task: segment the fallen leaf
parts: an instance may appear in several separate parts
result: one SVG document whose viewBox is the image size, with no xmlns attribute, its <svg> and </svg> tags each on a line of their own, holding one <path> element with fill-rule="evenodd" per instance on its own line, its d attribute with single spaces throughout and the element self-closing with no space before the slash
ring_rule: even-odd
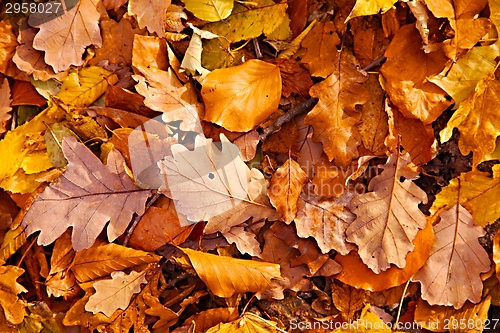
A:
<svg viewBox="0 0 500 333">
<path fill-rule="evenodd" d="M 47 102 L 47 100 L 39 94 L 34 86 L 31 82 L 26 81 L 22 81 L 16 80 L 13 85 L 11 93 L 12 99 L 11 106 L 30 105 L 35 105 L 39 107 L 43 107 Z"/>
<path fill-rule="evenodd" d="M 441 220 L 435 227 L 435 241 L 428 260 L 422 268 L 411 280 L 421 282 L 422 292 L 422 299 L 427 300 L 430 304 L 452 306 L 456 309 L 460 309 L 467 299 L 477 304 L 481 299 L 482 293 L 482 282 L 479 274 L 490 270 L 490 261 L 487 253 L 478 242 L 477 238 L 485 235 L 484 230 L 475 224 L 469 212 L 461 204 L 457 204 L 449 210 L 440 214 Z M 443 261 L 448 264 L 443 266 Z"/>
<path fill-rule="evenodd" d="M 332 333 L 366 333 L 370 332 L 381 333 L 404 333 L 400 331 L 393 331 L 392 326 L 384 321 L 377 315 L 369 310 L 371 305 L 366 304 L 362 311 L 359 319 L 351 323 L 351 325 L 347 325 L 347 328 L 341 328 L 335 329 Z"/>
<path fill-rule="evenodd" d="M 189 44 L 181 64 L 181 68 L 182 68 L 195 77 L 198 82 L 203 83 L 206 77 L 206 75 L 210 73 L 210 71 L 202 66 L 202 54 L 203 50 L 202 39 L 210 40 L 220 37 L 208 31 L 199 29 L 194 26 L 190 23 L 187 24 L 193 31 Z"/>
<path fill-rule="evenodd" d="M 7 128 L 6 129 L 7 123 L 11 117 L 10 111 L 13 109 L 9 106 L 12 100 L 11 97 L 9 83 L 6 77 L 0 85 L 0 135 L 6 132 Z"/>
<path fill-rule="evenodd" d="M 393 7 L 397 0 L 378 0 L 374 1 L 366 0 L 356 0 L 356 4 L 347 18 L 346 22 L 355 17 L 373 15 L 380 13 L 384 13 Z"/>
<path fill-rule="evenodd" d="M 273 287 L 272 279 L 276 279 L 281 278 L 279 265 L 263 262 L 247 260 L 237 259 L 230 257 L 224 257 L 183 248 L 179 248 L 189 257 L 189 260 L 198 275 L 208 287 L 212 293 L 220 297 L 227 298 L 239 293 L 264 291 Z"/>
<path fill-rule="evenodd" d="M 18 250 L 26 243 L 26 236 L 24 232 L 24 228 L 19 226 L 14 229 L 10 229 L 4 234 L 2 242 L 0 248 L 0 262 L 4 261 L 4 262 L 12 256 Z"/>
<path fill-rule="evenodd" d="M 82 56 L 87 46 L 93 45 L 97 47 L 102 47 L 102 39 L 100 34 L 99 23 L 100 14 L 97 7 L 101 4 L 99 0 L 80 0 L 75 6 L 56 18 L 51 20 L 47 20 L 46 14 L 42 12 L 38 12 L 31 15 L 28 20 L 28 24 L 33 27 L 40 29 L 33 39 L 33 48 L 40 51 L 45 51 L 45 62 L 53 68 L 56 73 L 67 70 L 71 65 L 80 66 L 84 61 Z"/>
<path fill-rule="evenodd" d="M 408 24 L 397 31 L 385 53 L 387 60 L 382 66 L 380 70 L 385 80 L 384 87 L 391 101 L 406 118 L 418 118 L 425 124 L 431 124 L 451 103 L 446 98 L 446 93 L 433 83 L 429 82 L 427 78 L 440 73 L 446 64 L 446 57 L 442 52 L 438 51 L 426 54 L 420 47 L 421 43 L 420 36 L 414 25 Z"/>
<path fill-rule="evenodd" d="M 18 43 L 12 27 L 11 20 L 7 19 L 0 20 L 0 35 L 2 35 L 2 39 L 0 42 L 0 72 L 6 75 L 11 76 L 16 79 L 23 80 L 27 80 L 26 74 L 22 72 L 17 68 L 12 59 L 15 54 Z"/>
<path fill-rule="evenodd" d="M 310 125 L 314 128 L 313 139 L 317 142 L 322 142 L 324 150 L 330 161 L 335 160 L 336 165 L 345 166 L 350 164 L 352 159 L 358 156 L 357 146 L 359 141 L 359 134 L 355 125 L 357 125 L 362 115 L 356 111 L 356 105 L 365 103 L 369 99 L 368 91 L 361 85 L 369 78 L 357 70 L 355 57 L 346 51 L 337 54 L 335 71 L 325 80 L 313 86 L 310 91 L 310 96 L 319 98 L 319 102 L 307 115 L 304 121 L 306 125 Z"/>
<path fill-rule="evenodd" d="M 340 39 L 335 31 L 335 27 L 332 21 L 327 20 L 323 22 L 316 24 L 303 40 L 302 45 L 306 50 L 302 61 L 308 65 L 312 76 L 317 76 L 325 78 L 334 72 L 338 68 L 337 59 L 339 59 L 337 45 L 340 44 Z"/>
<path fill-rule="evenodd" d="M 249 332 L 262 333 L 277 333 L 282 331 L 275 322 L 267 320 L 256 315 L 251 312 L 245 312 L 240 318 L 233 321 L 229 323 L 222 323 L 215 326 L 206 331 L 206 333 L 245 333 Z"/>
<path fill-rule="evenodd" d="M 24 269 L 14 266 L 9 265 L 7 266 L 0 266 L 0 305 L 3 309 L 3 312 L 8 322 L 15 325 L 20 324 L 26 314 L 26 310 L 25 309 L 26 305 L 24 301 L 18 298 L 18 294 L 28 291 L 20 284 L 15 281 L 24 273 Z"/>
<path fill-rule="evenodd" d="M 210 328 L 220 324 L 230 322 L 235 320 L 239 317 L 237 309 L 232 307 L 227 308 L 214 308 L 202 311 L 186 319 L 184 323 L 193 323 L 195 328 L 193 333 L 203 333 L 207 332 Z"/>
<path fill-rule="evenodd" d="M 468 155 L 472 150 L 473 154 L 473 164 L 476 165 L 485 160 L 484 155 L 492 153 L 495 149 L 496 143 L 496 139 L 500 134 L 500 120 L 496 115 L 495 105 L 499 102 L 500 85 L 500 81 L 496 80 L 493 75 L 489 75 L 481 80 L 476 87 L 474 94 L 462 103 L 449 120 L 447 126 L 440 133 L 441 142 L 446 142 L 451 138 L 454 128 L 458 128 L 460 132 L 460 136 L 458 140 L 460 151 L 463 155 Z"/>
<path fill-rule="evenodd" d="M 305 97 L 308 97 L 310 88 L 313 86 L 313 82 L 308 71 L 298 62 L 290 59 L 281 59 L 277 58 L 276 59 L 268 61 L 275 64 L 279 66 L 282 79 L 282 94 L 286 97 L 290 97 L 294 93 L 298 94 Z"/>
<path fill-rule="evenodd" d="M 361 289 L 357 289 L 351 286 L 337 282 L 332 282 L 332 300 L 335 306 L 341 313 L 344 320 L 349 321 L 353 320 L 356 312 L 363 309 L 365 301 L 367 297 L 367 292 Z"/>
<path fill-rule="evenodd" d="M 29 235 L 39 230 L 38 245 L 48 245 L 61 235 L 69 226 L 73 226 L 72 243 L 76 251 L 91 247 L 108 221 L 108 239 L 112 241 L 122 234 L 128 225 L 133 214 L 143 215 L 144 211 L 144 204 L 151 191 L 137 188 L 130 178 L 126 175 L 123 169 L 123 158 L 116 152 L 111 152 L 108 158 L 108 165 L 104 166 L 85 146 L 79 143 L 72 137 L 67 137 L 63 142 L 63 151 L 69 163 L 65 171 L 58 182 L 48 187 L 38 196 L 23 220 L 22 225 L 27 227 L 25 232 Z M 51 216 L 48 220 L 45 216 Z"/>
<path fill-rule="evenodd" d="M 267 192 L 272 204 L 277 210 L 284 222 L 289 223 L 293 221 L 297 213 L 297 201 L 302 191 L 302 185 L 308 181 L 308 177 L 297 162 L 289 158 L 281 167 L 276 170 L 271 179 L 269 187 Z"/>
<path fill-rule="evenodd" d="M 143 28 L 146 27 L 150 33 L 156 33 L 159 37 L 163 37 L 165 32 L 164 29 L 164 25 L 166 21 L 166 16 L 167 8 L 171 5 L 171 0 L 129 0 L 128 5 L 128 15 L 136 17 L 139 24 L 139 28 Z"/>
<path fill-rule="evenodd" d="M 245 230 L 245 228 L 241 226 L 234 226 L 228 231 L 222 234 L 230 244 L 234 243 L 238 249 L 242 254 L 248 254 L 254 257 L 258 257 L 261 253 L 260 244 L 257 239 L 257 235 L 249 231 Z"/>
<path fill-rule="evenodd" d="M 93 286 L 97 293 L 91 295 L 84 309 L 93 313 L 101 312 L 110 317 L 117 309 L 126 309 L 129 305 L 133 295 L 139 293 L 141 290 L 141 284 L 147 283 L 144 272 L 140 272 L 132 271 L 129 275 L 121 271 L 116 271 L 111 273 L 111 280 L 102 280 L 94 282 Z"/>
<path fill-rule="evenodd" d="M 222 20 L 228 17 L 231 13 L 233 9 L 234 4 L 234 0 L 205 0 L 201 1 L 193 0 L 181 0 L 185 4 L 185 8 L 191 12 L 195 16 L 200 19 L 211 22 L 214 22 Z"/>
<path fill-rule="evenodd" d="M 384 171 L 372 179 L 368 188 L 371 192 L 359 195 L 350 202 L 351 211 L 358 216 L 355 221 L 350 224 L 346 231 L 347 241 L 358 244 L 360 256 L 365 264 L 377 274 L 388 269 L 392 263 L 401 268 L 405 267 L 407 253 L 414 249 L 413 241 L 419 229 L 423 229 L 426 224 L 426 218 L 418 207 L 418 203 L 427 203 L 427 194 L 411 181 L 417 178 L 418 174 L 410 169 L 408 165 L 410 161 L 408 152 L 404 155 L 391 155 L 383 167 Z M 403 176 L 404 181 L 400 181 Z"/>
<path fill-rule="evenodd" d="M 117 75 L 100 67 L 92 66 L 84 68 L 77 72 L 72 72 L 65 78 L 57 96 L 62 101 L 66 104 L 83 107 L 91 104 L 106 91 L 108 86 L 118 82 L 118 78 Z"/>
<path fill-rule="evenodd" d="M 314 142 L 312 138 L 313 134 L 313 130 L 312 126 L 307 125 L 304 123 L 305 115 L 295 117 L 295 122 L 297 127 L 298 135 L 297 139 L 298 157 L 298 162 L 307 174 L 309 178 L 313 178 L 314 172 L 313 174 L 314 165 L 321 162 L 321 157 L 323 153 L 323 148 L 321 143 Z"/>
<path fill-rule="evenodd" d="M 250 60 L 241 65 L 229 68 L 214 70 L 204 79 L 201 93 L 206 107 L 204 119 L 222 126 L 230 131 L 243 132 L 250 131 L 278 109 L 281 93 L 281 79 L 279 67 L 261 60 Z"/>
<path fill-rule="evenodd" d="M 417 271 L 424 265 L 429 256 L 434 240 L 434 235 L 432 223 L 428 222 L 425 228 L 418 231 L 413 243 L 414 247 L 413 251 L 409 252 L 406 258 L 406 264 L 404 268 L 399 268 L 393 265 L 387 270 L 377 274 L 365 265 L 355 251 L 353 251 L 346 255 L 337 254 L 334 259 L 344 268 L 335 278 L 354 287 L 372 291 L 383 291 L 390 288 L 402 285 L 412 278 Z"/>
</svg>

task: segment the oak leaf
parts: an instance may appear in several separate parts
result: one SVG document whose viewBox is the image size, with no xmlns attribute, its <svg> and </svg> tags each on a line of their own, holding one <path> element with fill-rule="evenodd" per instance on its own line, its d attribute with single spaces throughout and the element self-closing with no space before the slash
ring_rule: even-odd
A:
<svg viewBox="0 0 500 333">
<path fill-rule="evenodd" d="M 101 47 L 102 41 L 98 22 L 100 17 L 98 6 L 103 6 L 99 0 L 81 0 L 75 6 L 63 14 L 51 20 L 47 20 L 46 13 L 41 12 L 30 15 L 27 23 L 31 26 L 40 29 L 33 41 L 33 48 L 41 51 L 45 51 L 45 62 L 53 68 L 56 73 L 67 69 L 72 65 L 78 66 L 82 65 L 84 61 L 82 56 L 88 46 L 93 45 L 97 47 Z"/>
<path fill-rule="evenodd" d="M 48 245 L 61 235 L 69 226 L 73 226 L 72 243 L 75 250 L 81 250 L 89 247 L 93 244 L 105 225 L 109 220 L 108 233 L 108 239 L 112 241 L 122 234 L 128 225 L 133 214 L 143 215 L 144 211 L 144 204 L 151 191 L 139 189 L 126 174 L 123 168 L 123 158 L 115 151 L 108 156 L 108 165 L 104 166 L 95 155 L 82 144 L 77 142 L 74 137 L 67 137 L 63 142 L 63 151 L 69 163 L 64 173 L 56 183 L 46 188 L 36 199 L 23 220 L 22 225 L 26 227 L 26 231 L 28 235 L 40 230 L 38 241 L 40 245 Z"/>
<path fill-rule="evenodd" d="M 158 262 L 160 257 L 151 253 L 146 252 L 115 244 L 97 240 L 93 247 L 76 252 L 74 258 L 69 267 L 79 282 L 87 282 L 108 275 L 114 271 L 123 270 L 145 264 Z"/>
<path fill-rule="evenodd" d="M 264 291 L 273 287 L 272 280 L 281 278 L 280 269 L 279 265 L 270 263 L 224 257 L 192 250 L 184 248 L 180 248 L 188 257 L 191 264 L 199 276 L 207 286 L 211 292 L 220 297 L 227 298 L 239 293 Z"/>
<path fill-rule="evenodd" d="M 97 293 L 91 295 L 84 309 L 93 313 L 101 312 L 110 317 L 117 309 L 125 309 L 129 306 L 132 296 L 141 291 L 141 284 L 146 283 L 145 273 L 133 271 L 129 274 L 119 271 L 111 272 L 111 280 L 102 280 L 94 282 L 93 286 Z"/>
<path fill-rule="evenodd" d="M 281 167 L 276 170 L 271 179 L 268 191 L 268 195 L 272 204 L 277 210 L 284 222 L 289 223 L 293 221 L 297 213 L 297 201 L 302 191 L 302 185 L 307 182 L 308 178 L 306 174 L 298 163 L 292 159 L 290 157 Z"/>
<path fill-rule="evenodd" d="M 480 273 L 490 271 L 490 260 L 488 254 L 478 242 L 478 238 L 485 235 L 485 231 L 474 223 L 472 216 L 463 206 L 457 203 L 454 207 L 440 214 L 441 220 L 435 227 L 435 241 L 428 259 L 426 263 L 422 268 L 411 280 L 421 282 L 422 292 L 422 298 L 433 304 L 451 306 L 459 310 L 467 300 L 477 304 L 481 299 L 482 293 L 482 284 Z"/>
<path fill-rule="evenodd" d="M 352 321 L 354 318 L 356 312 L 363 309 L 365 301 L 367 297 L 367 292 L 361 289 L 357 289 L 351 286 L 336 281 L 332 283 L 332 300 L 335 306 L 341 313 L 342 318 L 347 321 Z"/>
<path fill-rule="evenodd" d="M 230 244 L 234 243 L 238 249 L 242 254 L 248 254 L 252 256 L 259 256 L 261 253 L 260 244 L 257 240 L 257 236 L 255 233 L 248 231 L 242 226 L 234 226 L 228 231 L 222 234 Z"/>
<path fill-rule="evenodd" d="M 195 16 L 205 21 L 214 22 L 222 20 L 228 17 L 231 13 L 233 9 L 234 4 L 234 0 L 205 0 L 201 1 L 197 0 L 181 0 L 185 4 L 185 8 L 191 12 Z"/>
<path fill-rule="evenodd" d="M 216 123 L 230 131 L 241 132 L 250 131 L 277 110 L 281 95 L 281 79 L 279 67 L 261 60 L 253 60 L 248 61 L 241 65 L 229 68 L 215 70 L 208 74 L 203 82 L 201 93 L 206 106 L 204 120 Z"/>
<path fill-rule="evenodd" d="M 419 229 L 423 229 L 426 225 L 426 218 L 418 208 L 418 204 L 427 202 L 427 194 L 410 180 L 418 178 L 418 173 L 412 171 L 408 165 L 410 163 L 409 154 L 405 152 L 402 156 L 393 154 L 389 157 L 386 164 L 382 167 L 385 171 L 372 179 L 368 187 L 371 192 L 363 194 L 353 199 L 350 204 L 352 212 L 357 215 L 356 220 L 350 224 L 346 231 L 347 241 L 355 243 L 359 246 L 359 254 L 365 264 L 376 273 L 387 270 L 392 263 L 401 268 L 406 266 L 405 256 L 415 247 L 412 243 Z M 403 176 L 404 181 L 400 181 Z"/>
<path fill-rule="evenodd" d="M 317 76 L 325 78 L 329 75 L 334 72 L 337 66 L 336 61 L 338 57 L 338 51 L 336 46 L 340 43 L 340 39 L 337 34 L 335 27 L 332 21 L 327 20 L 323 22 L 316 24 L 306 36 L 302 42 L 302 47 L 306 48 L 306 51 L 301 61 L 308 65 L 312 76 Z"/>
<path fill-rule="evenodd" d="M 335 160 L 336 165 L 345 166 L 350 164 L 352 159 L 358 156 L 357 146 L 359 141 L 359 134 L 356 127 L 362 115 L 356 111 L 356 105 L 365 103 L 369 97 L 368 92 L 362 85 L 369 77 L 357 70 L 355 57 L 346 51 L 337 54 L 335 70 L 327 79 L 313 86 L 310 90 L 310 96 L 319 98 L 319 102 L 307 115 L 304 122 L 314 128 L 313 139 L 317 142 L 322 142 L 324 150 L 330 161 Z"/>
<path fill-rule="evenodd" d="M 6 132 L 7 128 L 6 129 L 7 123 L 11 117 L 10 111 L 13 109 L 10 107 L 11 97 L 9 83 L 6 77 L 0 85 L 0 135 Z"/>
<path fill-rule="evenodd" d="M 18 298 L 18 294 L 27 291 L 22 285 L 15 281 L 24 273 L 24 269 L 14 266 L 0 266 L 0 305 L 2 308 L 8 322 L 15 325 L 21 323 L 26 313 L 24 301 Z"/>
<path fill-rule="evenodd" d="M 492 153 L 495 149 L 496 143 L 496 139 L 500 134 L 500 120 L 497 116 L 495 105 L 500 102 L 500 81 L 496 80 L 493 73 L 480 81 L 476 87 L 474 94 L 462 103 L 452 116 L 445 129 L 440 132 L 441 142 L 446 142 L 451 138 L 454 128 L 458 128 L 460 132 L 460 137 L 458 141 L 460 150 L 463 155 L 468 155 L 472 150 L 473 154 L 473 162 L 475 166 L 485 159 L 484 155 Z"/>
<path fill-rule="evenodd" d="M 166 12 L 171 3 L 171 0 L 129 0 L 128 7 L 128 15 L 136 17 L 141 29 L 146 27 L 150 33 L 156 33 L 159 37 L 163 37 L 165 32 L 164 29 L 164 25 L 166 21 Z"/>
<path fill-rule="evenodd" d="M 391 101 L 403 115 L 409 118 L 416 118 L 430 125 L 451 103 L 446 98 L 446 93 L 433 83 L 428 82 L 427 78 L 442 72 L 447 60 L 441 50 L 427 54 L 420 49 L 421 41 L 420 35 L 413 25 L 409 24 L 398 30 L 385 52 L 387 60 L 380 70 L 385 80 L 384 87 Z"/>
</svg>

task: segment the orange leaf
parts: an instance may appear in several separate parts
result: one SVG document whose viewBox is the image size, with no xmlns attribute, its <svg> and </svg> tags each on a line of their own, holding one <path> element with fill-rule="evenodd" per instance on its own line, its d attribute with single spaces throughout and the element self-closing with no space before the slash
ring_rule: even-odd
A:
<svg viewBox="0 0 500 333">
<path fill-rule="evenodd" d="M 301 45 L 307 50 L 302 60 L 303 62 L 309 65 L 312 76 L 326 77 L 335 71 L 337 67 L 336 60 L 338 57 L 338 51 L 336 46 L 341 42 L 338 36 L 333 22 L 327 19 L 326 21 L 316 24 L 312 30 L 307 35 Z"/>
</svg>

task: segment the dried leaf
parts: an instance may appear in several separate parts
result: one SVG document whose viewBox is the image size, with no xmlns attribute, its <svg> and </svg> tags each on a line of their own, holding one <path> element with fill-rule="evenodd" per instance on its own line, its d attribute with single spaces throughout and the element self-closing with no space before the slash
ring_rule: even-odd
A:
<svg viewBox="0 0 500 333">
<path fill-rule="evenodd" d="M 33 48 L 40 51 L 45 51 L 45 62 L 53 68 L 56 73 L 67 69 L 72 65 L 78 66 L 82 65 L 84 61 L 82 56 L 87 46 L 93 45 L 97 47 L 102 47 L 102 40 L 98 23 L 100 16 L 98 6 L 102 5 L 99 0 L 80 0 L 75 6 L 67 11 L 63 15 L 58 15 L 57 19 L 47 20 L 46 13 L 38 12 L 30 15 L 28 22 L 30 26 L 40 29 L 33 41 Z"/>
<path fill-rule="evenodd" d="M 408 166 L 410 162 L 408 152 L 404 155 L 391 155 L 383 167 L 384 171 L 379 175 L 373 178 L 367 188 L 373 192 L 363 194 L 353 199 L 350 204 L 352 212 L 357 215 L 356 219 L 346 230 L 347 241 L 358 244 L 360 256 L 365 264 L 376 273 L 387 270 L 392 263 L 401 268 L 406 266 L 405 256 L 414 248 L 412 243 L 419 229 L 423 229 L 426 224 L 426 218 L 418 207 L 419 202 L 427 203 L 427 194 L 410 180 L 418 178 L 418 174 L 411 170 Z M 404 181 L 400 181 L 403 176 Z"/>
<path fill-rule="evenodd" d="M 208 329 L 222 323 L 230 322 L 235 320 L 239 317 L 238 314 L 237 308 L 229 307 L 231 308 L 214 308 L 202 311 L 192 316 L 185 320 L 185 323 L 193 323 L 195 328 L 194 333 L 204 333 L 208 331 Z"/>
<path fill-rule="evenodd" d="M 24 269 L 14 266 L 8 266 L 0 266 L 0 305 L 3 309 L 3 311 L 8 322 L 12 324 L 20 324 L 26 314 L 25 309 L 26 305 L 24 301 L 18 298 L 18 294 L 27 291 L 22 285 L 15 281 L 24 273 Z"/>
<path fill-rule="evenodd" d="M 340 57 L 338 55 L 337 45 L 341 42 L 335 30 L 335 27 L 332 21 L 326 21 L 316 24 L 303 40 L 302 45 L 306 50 L 302 61 L 308 65 L 312 76 L 317 76 L 325 78 L 331 74 L 337 69 L 338 65 L 336 60 Z"/>
<path fill-rule="evenodd" d="M 94 282 L 93 286 L 96 291 L 96 293 L 90 297 L 84 309 L 95 314 L 96 313 L 101 312 L 110 317 L 117 309 L 125 309 L 129 306 L 132 296 L 141 291 L 141 284 L 147 283 L 144 272 L 140 272 L 132 271 L 129 275 L 121 271 L 116 271 L 111 273 L 111 280 L 102 280 Z"/>
<path fill-rule="evenodd" d="M 250 60 L 241 65 L 229 68 L 215 70 L 209 74 L 203 82 L 202 93 L 206 108 L 204 120 L 216 123 L 230 131 L 243 132 L 250 131 L 278 109 L 281 93 L 281 79 L 279 67 L 275 65 L 259 60 Z"/>
<path fill-rule="evenodd" d="M 110 274 L 115 271 L 123 270 L 144 264 L 158 262 L 160 257 L 151 253 L 133 249 L 123 246 L 98 240 L 91 248 L 76 252 L 74 259 L 70 266 L 70 268 L 79 282 L 87 282 Z"/>
<path fill-rule="evenodd" d="M 2 241 L 0 248 L 0 262 L 5 261 L 11 257 L 26 241 L 26 236 L 24 232 L 24 228 L 19 226 L 14 229 L 9 229 L 5 234 Z"/>
<path fill-rule="evenodd" d="M 67 137 L 63 142 L 63 151 L 69 163 L 66 170 L 57 183 L 48 187 L 38 196 L 23 220 L 22 225 L 26 227 L 26 231 L 28 235 L 40 230 L 38 241 L 39 245 L 48 245 L 61 235 L 69 226 L 73 226 L 72 246 L 77 251 L 90 247 L 109 220 L 108 239 L 112 241 L 122 234 L 128 225 L 133 214 L 143 215 L 144 211 L 144 204 L 151 191 L 139 189 L 125 173 L 123 167 L 123 158 L 116 152 L 111 152 L 108 158 L 108 165 L 104 166 L 92 152 L 72 137 Z"/>
<path fill-rule="evenodd" d="M 282 330 L 278 328 L 276 323 L 262 318 L 250 312 L 245 312 L 240 318 L 233 321 L 229 323 L 222 324 L 222 323 L 215 326 L 206 331 L 206 333 L 245 333 L 249 332 L 256 333 L 275 333 L 282 332 Z"/>
<path fill-rule="evenodd" d="M 0 85 L 0 134 L 5 133 L 7 129 L 6 126 L 11 117 L 10 111 L 13 109 L 9 106 L 12 100 L 11 97 L 9 83 L 6 77 Z"/>
<path fill-rule="evenodd" d="M 469 212 L 461 204 L 457 204 L 449 210 L 440 214 L 441 220 L 435 227 L 435 241 L 428 260 L 422 268 L 411 280 L 421 282 L 422 290 L 422 298 L 426 300 L 431 304 L 451 306 L 459 310 L 467 299 L 475 303 L 481 301 L 482 291 L 482 282 L 479 274 L 490 270 L 490 260 L 487 253 L 478 242 L 477 238 L 485 235 L 484 230 L 475 224 Z"/>
<path fill-rule="evenodd" d="M 255 292 L 267 290 L 273 287 L 272 279 L 281 278 L 279 265 L 270 263 L 238 259 L 214 255 L 184 248 L 180 248 L 189 258 L 192 265 L 196 272 L 210 290 L 211 292 L 220 297 L 228 298 L 238 293 Z"/>
<path fill-rule="evenodd" d="M 306 174 L 297 162 L 289 158 L 281 167 L 276 170 L 271 179 L 268 191 L 268 195 L 272 204 L 277 210 L 284 222 L 289 223 L 293 221 L 297 213 L 297 201 L 302 190 L 302 185 L 307 182 L 308 178 Z"/>
<path fill-rule="evenodd" d="M 234 1 L 232 0 L 205 0 L 201 1 L 195 0 L 181 0 L 185 5 L 186 9 L 193 13 L 193 15 L 205 21 L 214 22 L 222 20 L 228 17 L 231 13 L 233 9 Z"/>
<path fill-rule="evenodd" d="M 238 249 L 242 254 L 248 254 L 252 256 L 258 256 L 261 254 L 260 243 L 257 241 L 256 234 L 245 230 L 243 226 L 233 226 L 229 231 L 224 233 L 223 235 L 230 244 L 234 243 Z"/>
<path fill-rule="evenodd" d="M 345 166 L 350 164 L 352 159 L 358 156 L 357 146 L 359 141 L 359 134 L 356 127 L 362 115 L 356 111 L 356 105 L 365 103 L 369 97 L 368 92 L 361 84 L 369 78 L 357 70 L 355 56 L 345 51 L 337 54 L 335 70 L 327 79 L 313 86 L 310 91 L 310 96 L 319 98 L 319 102 L 307 115 L 304 122 L 314 128 L 313 139 L 317 142 L 322 142 L 324 150 L 330 161 L 335 160 L 336 165 Z"/>
<path fill-rule="evenodd" d="M 2 40 L 0 42 L 0 73 L 3 73 L 16 79 L 27 80 L 26 74 L 20 71 L 13 62 L 12 59 L 15 53 L 18 44 L 12 27 L 11 20 L 7 19 L 0 20 L 0 35 L 2 36 Z M 5 15 L 3 11 L 2 10 L 2 14 Z"/>
<path fill-rule="evenodd" d="M 393 7 L 397 0 L 378 0 L 374 1 L 366 0 L 356 0 L 356 4 L 347 18 L 346 22 L 351 19 L 355 17 L 363 16 L 372 15 L 378 14 L 379 12 L 384 13 Z"/>
<path fill-rule="evenodd" d="M 335 306 L 341 313 L 344 320 L 348 321 L 352 321 L 356 312 L 364 308 L 364 303 L 367 297 L 367 293 L 365 290 L 357 289 L 348 285 L 339 283 L 340 282 L 333 282 L 332 285 L 332 300 Z"/>
<path fill-rule="evenodd" d="M 163 37 L 165 32 L 164 29 L 164 25 L 166 21 L 166 12 L 171 3 L 171 0 L 129 0 L 128 7 L 128 15 L 136 17 L 141 29 L 146 27 L 150 33 L 156 33 L 159 37 Z"/>
</svg>

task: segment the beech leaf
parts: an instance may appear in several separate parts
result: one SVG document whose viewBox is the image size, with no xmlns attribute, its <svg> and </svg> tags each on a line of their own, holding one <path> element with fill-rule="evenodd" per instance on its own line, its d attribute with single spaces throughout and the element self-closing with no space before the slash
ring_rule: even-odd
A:
<svg viewBox="0 0 500 333">
<path fill-rule="evenodd" d="M 234 0 L 181 0 L 185 5 L 186 9 L 193 13 L 193 15 L 205 21 L 214 22 L 222 20 L 228 17 L 231 13 L 233 9 L 234 4 Z"/>
<path fill-rule="evenodd" d="M 96 293 L 90 297 L 84 309 L 95 314 L 96 313 L 101 312 L 110 317 L 116 310 L 120 309 L 124 310 L 129 306 L 132 296 L 141 291 L 141 284 L 147 283 L 145 276 L 145 272 L 140 272 L 132 271 L 129 275 L 121 271 L 116 271 L 111 274 L 111 279 L 97 281 L 92 285 L 96 291 Z"/>
<path fill-rule="evenodd" d="M 69 227 L 73 227 L 72 239 L 73 247 L 76 251 L 91 247 L 108 221 L 110 222 L 107 231 L 109 241 L 114 240 L 124 232 L 134 213 L 140 215 L 144 214 L 144 205 L 151 191 L 138 188 L 124 171 L 123 166 L 123 159 L 119 153 L 115 151 L 110 152 L 108 159 L 108 165 L 104 166 L 93 153 L 73 137 L 66 137 L 63 142 L 63 151 L 69 164 L 64 173 L 54 184 L 46 188 L 36 199 L 22 222 L 28 235 L 40 230 L 38 241 L 39 245 L 47 245 L 53 242 Z"/>
<path fill-rule="evenodd" d="M 280 265 L 271 263 L 248 260 L 238 259 L 205 253 L 184 248 L 180 248 L 188 257 L 197 274 L 214 294 L 220 297 L 228 298 L 238 293 L 265 291 L 274 287 L 271 279 L 276 279 L 281 278 L 280 271 Z"/>
<path fill-rule="evenodd" d="M 351 12 L 346 20 L 346 22 L 351 19 L 355 17 L 361 16 L 374 15 L 380 13 L 378 12 L 384 13 L 393 7 L 397 0 L 356 0 L 356 3 L 353 8 Z"/>
<path fill-rule="evenodd" d="M 420 282 L 422 287 L 422 298 L 432 304 L 448 306 L 452 306 L 456 309 L 461 308 L 467 300 L 477 304 L 481 299 L 483 286 L 480 274 L 489 271 L 491 263 L 488 255 L 477 239 L 485 235 L 485 231 L 474 223 L 472 216 L 463 206 L 457 203 L 454 207 L 440 214 L 441 220 L 435 227 L 435 241 L 427 262 L 417 274 L 411 280 Z"/>
<path fill-rule="evenodd" d="M 352 212 L 357 215 L 356 220 L 350 224 L 346 231 L 347 240 L 357 244 L 359 248 L 359 254 L 364 263 L 376 273 L 387 270 L 392 263 L 401 268 L 406 266 L 405 256 L 415 247 L 412 243 L 419 229 L 423 229 L 426 225 L 426 219 L 417 204 L 427 202 L 427 194 L 410 180 L 418 178 L 418 174 L 408 167 L 409 159 L 408 153 L 401 156 L 393 154 L 388 159 L 386 164 L 382 167 L 385 171 L 372 179 L 368 188 L 371 192 L 363 194 L 353 199 L 350 204 Z M 404 177 L 404 181 L 400 181 L 401 177 Z"/>
<path fill-rule="evenodd" d="M 159 37 L 163 37 L 165 32 L 164 27 L 166 20 L 166 16 L 167 8 L 171 5 L 171 0 L 129 0 L 128 7 L 128 15 L 136 17 L 141 29 L 145 27 L 152 33 L 156 33 Z"/>
</svg>

